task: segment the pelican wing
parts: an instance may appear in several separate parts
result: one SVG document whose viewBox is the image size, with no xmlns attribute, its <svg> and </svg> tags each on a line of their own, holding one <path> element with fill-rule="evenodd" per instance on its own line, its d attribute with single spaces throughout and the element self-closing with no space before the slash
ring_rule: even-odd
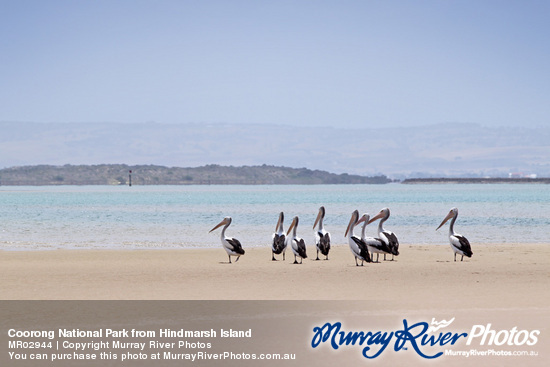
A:
<svg viewBox="0 0 550 367">
<path fill-rule="evenodd" d="M 370 238 L 368 244 L 370 246 L 375 248 L 380 251 L 390 254 L 392 253 L 391 249 L 389 247 L 386 243 L 379 238 Z"/>
<path fill-rule="evenodd" d="M 387 244 L 390 249 L 392 254 L 397 256 L 399 253 L 398 249 L 399 247 L 399 242 L 396 236 L 393 232 L 389 231 L 385 231 L 381 233 L 386 237 L 388 241 Z"/>
<path fill-rule="evenodd" d="M 372 262 L 371 261 L 370 255 L 368 251 L 367 244 L 361 239 L 354 236 L 351 237 L 358 247 L 360 251 L 359 256 L 368 262 Z"/>
<path fill-rule="evenodd" d="M 305 241 L 302 239 L 296 240 L 298 239 L 294 239 L 295 244 L 296 242 L 296 247 L 298 254 L 301 258 L 307 258 L 306 252 L 306 248 Z"/>
<path fill-rule="evenodd" d="M 282 235 L 274 234 L 273 239 L 273 243 L 272 248 L 274 253 L 277 254 L 281 254 L 282 252 L 285 248 L 285 241 L 286 237 L 283 233 Z"/>
<path fill-rule="evenodd" d="M 328 255 L 330 248 L 330 235 L 328 232 L 324 234 L 320 232 L 318 232 L 319 240 L 317 246 L 323 255 L 326 256 Z"/>
<path fill-rule="evenodd" d="M 227 242 L 233 247 L 232 250 L 233 251 L 236 253 L 241 254 L 241 255 L 245 253 L 244 249 L 243 249 L 241 244 L 240 241 L 235 238 L 226 238 Z"/>
<path fill-rule="evenodd" d="M 465 256 L 470 257 L 474 254 L 473 253 L 471 249 L 471 246 L 467 238 L 461 235 L 453 235 L 458 239 L 459 243 L 459 246 L 457 246 L 458 249 L 463 252 Z"/>
</svg>

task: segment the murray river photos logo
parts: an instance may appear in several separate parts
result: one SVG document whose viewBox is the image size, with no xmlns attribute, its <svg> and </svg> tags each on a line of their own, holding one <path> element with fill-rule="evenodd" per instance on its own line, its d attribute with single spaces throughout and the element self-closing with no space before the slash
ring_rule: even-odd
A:
<svg viewBox="0 0 550 367">
<path fill-rule="evenodd" d="M 322 344 L 329 344 L 335 351 L 344 346 L 351 346 L 360 347 L 362 356 L 369 359 L 377 358 L 387 349 L 393 348 L 395 352 L 412 349 L 420 356 L 427 359 L 432 359 L 440 357 L 444 354 L 443 347 L 452 346 L 462 341 L 468 346 L 472 345 L 487 346 L 521 346 L 525 345 L 532 346 L 538 342 L 539 330 L 519 330 L 515 327 L 509 330 L 492 330 L 491 324 L 481 325 L 473 325 L 470 333 L 462 332 L 440 331 L 451 325 L 455 318 L 448 321 L 444 320 L 438 322 L 433 318 L 431 324 L 422 321 L 411 325 L 407 320 L 403 318 L 403 329 L 392 331 L 344 331 L 340 322 L 326 323 L 322 326 L 313 327 L 313 337 L 311 341 L 312 348 L 316 348 Z"/>
</svg>

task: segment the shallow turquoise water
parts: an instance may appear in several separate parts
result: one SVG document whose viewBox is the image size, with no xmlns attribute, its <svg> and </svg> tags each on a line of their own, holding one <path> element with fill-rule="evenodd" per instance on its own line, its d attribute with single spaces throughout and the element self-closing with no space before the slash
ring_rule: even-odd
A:
<svg viewBox="0 0 550 367">
<path fill-rule="evenodd" d="M 447 244 L 447 228 L 435 229 L 453 206 L 458 207 L 460 214 L 454 229 L 469 238 L 472 245 L 476 243 L 550 243 L 548 239 L 550 220 L 550 185 L 510 185 L 504 184 L 486 185 L 412 185 L 391 184 L 385 185 L 227 186 L 77 186 L 35 187 L 0 187 L 0 247 L 10 250 L 22 250 L 68 248 L 154 248 L 219 247 L 219 232 L 207 233 L 226 215 L 234 219 L 226 234 L 239 238 L 245 247 L 269 246 L 280 210 L 285 212 L 286 230 L 293 216 L 300 216 L 298 233 L 309 244 L 313 244 L 313 225 L 319 206 L 324 205 L 326 209 L 325 228 L 332 233 L 332 243 L 345 244 L 344 232 L 352 211 L 356 209 L 375 215 L 383 207 L 391 208 L 391 216 L 384 226 L 397 234 L 401 244 Z M 366 228 L 369 235 L 375 236 L 377 223 Z"/>
</svg>

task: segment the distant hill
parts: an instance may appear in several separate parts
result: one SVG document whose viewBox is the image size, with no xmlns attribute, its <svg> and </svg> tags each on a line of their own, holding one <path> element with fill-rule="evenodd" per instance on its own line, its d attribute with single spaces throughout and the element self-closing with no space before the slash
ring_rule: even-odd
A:
<svg viewBox="0 0 550 367">
<path fill-rule="evenodd" d="M 356 175 L 330 173 L 325 171 L 271 166 L 266 165 L 258 166 L 243 166 L 239 167 L 212 165 L 192 168 L 169 167 L 153 165 L 136 165 L 132 166 L 121 164 L 106 164 L 102 165 L 67 165 L 61 166 L 43 165 L 6 168 L 0 170 L 0 185 L 128 185 L 131 171 L 132 185 L 164 185 L 215 184 L 358 184 L 384 184 L 391 181 L 385 176 L 368 177 Z"/>
<path fill-rule="evenodd" d="M 49 165 L 114 164 L 122 162 L 132 165 L 143 164 L 183 167 L 196 167 L 212 164 L 228 166 L 258 166 L 264 164 L 288 167 L 305 167 L 337 173 L 346 173 L 366 176 L 387 175 L 392 178 L 429 177 L 508 177 L 509 173 L 536 174 L 540 177 L 550 177 L 550 127 L 531 128 L 517 127 L 491 128 L 476 124 L 454 123 L 398 128 L 383 127 L 356 129 L 317 127 L 294 127 L 279 125 L 207 123 L 58 123 L 0 122 L 0 168 L 45 164 Z"/>
</svg>

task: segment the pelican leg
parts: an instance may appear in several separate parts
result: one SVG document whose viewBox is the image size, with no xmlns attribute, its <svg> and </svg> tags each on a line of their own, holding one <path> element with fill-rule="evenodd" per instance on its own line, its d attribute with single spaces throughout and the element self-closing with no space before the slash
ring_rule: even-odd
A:
<svg viewBox="0 0 550 367">
<path fill-rule="evenodd" d="M 462 254 L 461 261 L 463 261 L 463 256 Z"/>
<path fill-rule="evenodd" d="M 359 266 L 357 261 L 357 257 L 355 257 L 356 266 Z"/>
<path fill-rule="evenodd" d="M 298 264 L 297 259 L 295 254 L 294 257 L 295 255 L 295 259 L 294 264 Z"/>
<path fill-rule="evenodd" d="M 386 254 L 384 254 L 384 261 L 386 261 Z"/>
<path fill-rule="evenodd" d="M 286 252 L 283 252 L 283 262 L 285 260 L 285 256 Z"/>
<path fill-rule="evenodd" d="M 230 265 L 231 263 L 231 256 L 229 255 L 228 256 Z"/>
<path fill-rule="evenodd" d="M 319 249 L 317 249 L 317 256 L 316 260 L 320 260 L 318 255 L 319 253 Z"/>
<path fill-rule="evenodd" d="M 277 261 L 274 256 L 274 252 L 272 250 L 272 261 Z"/>
<path fill-rule="evenodd" d="M 456 263 L 456 251 L 454 254 L 454 260 Z"/>
<path fill-rule="evenodd" d="M 303 258 L 301 258 L 300 264 L 302 264 L 303 260 Z"/>
<path fill-rule="evenodd" d="M 325 260 L 329 260 L 328 255 L 327 253 Z"/>
<path fill-rule="evenodd" d="M 240 258 L 240 256 L 237 256 L 237 259 L 234 261 L 237 262 Z"/>
</svg>

